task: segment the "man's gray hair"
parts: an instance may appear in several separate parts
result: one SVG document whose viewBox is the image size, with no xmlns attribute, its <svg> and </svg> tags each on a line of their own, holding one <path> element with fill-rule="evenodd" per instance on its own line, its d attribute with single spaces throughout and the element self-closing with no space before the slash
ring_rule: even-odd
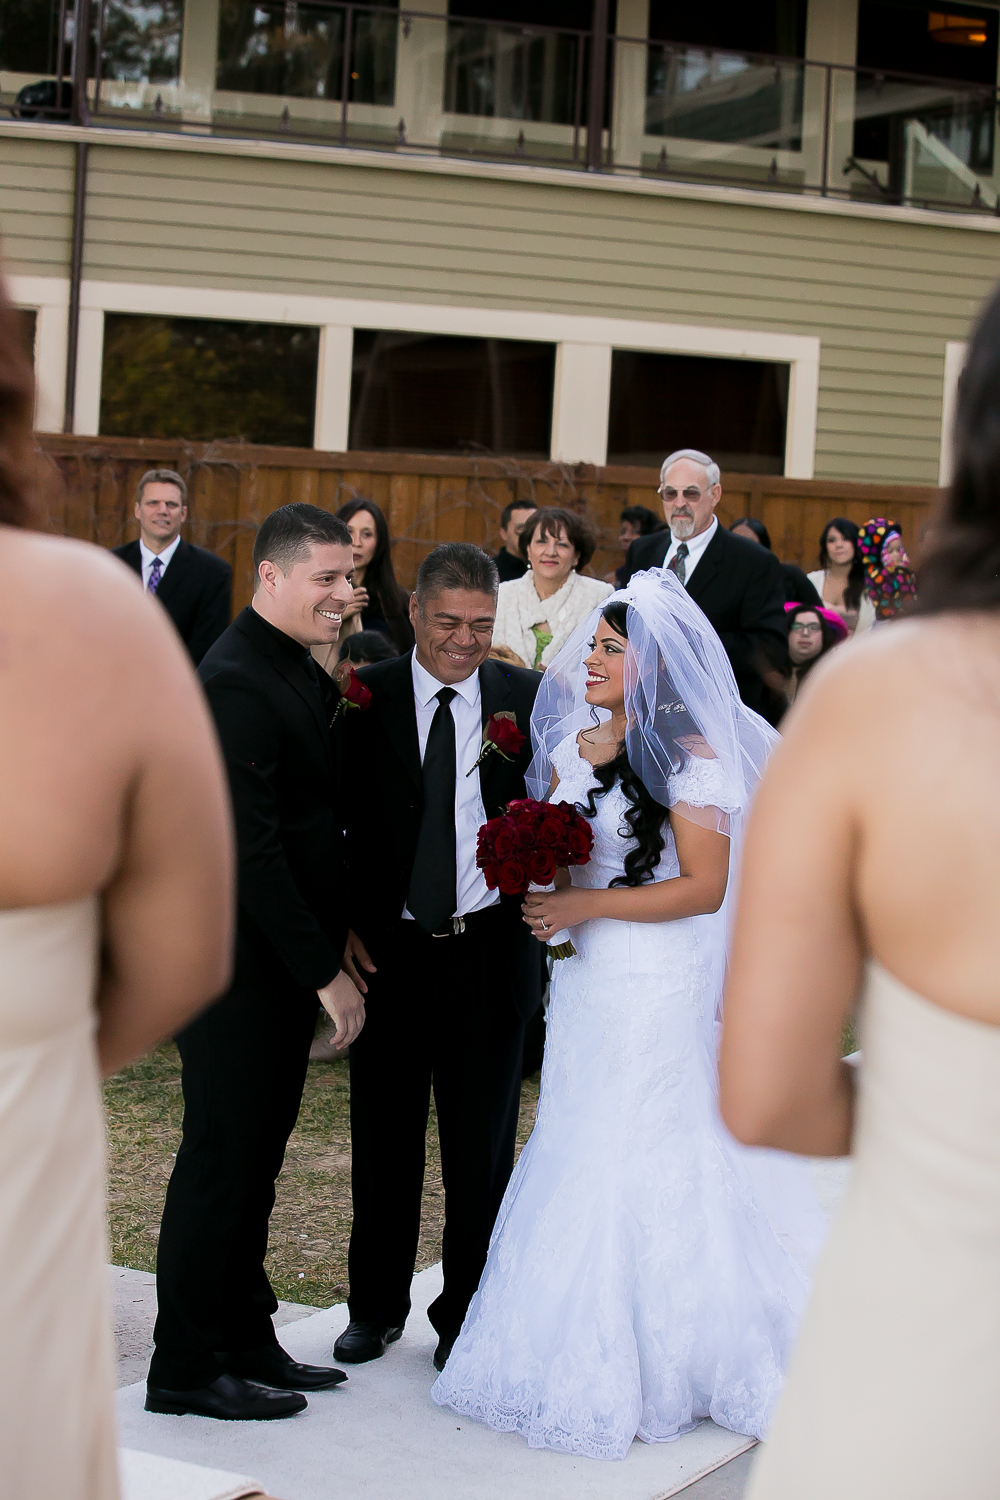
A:
<svg viewBox="0 0 1000 1500">
<path fill-rule="evenodd" d="M 717 463 L 706 454 L 698 450 L 690 449 L 676 450 L 664 460 L 660 472 L 660 483 L 662 484 L 666 473 L 673 464 L 679 460 L 686 459 L 703 466 L 710 488 L 721 483 L 721 472 Z"/>
<path fill-rule="evenodd" d="M 415 590 L 418 606 L 422 608 L 425 600 L 447 589 L 460 589 L 488 594 L 495 598 L 499 588 L 499 577 L 495 561 L 477 545 L 463 542 L 448 542 L 440 545 L 430 552 L 419 568 Z"/>
<path fill-rule="evenodd" d="M 151 483 L 166 483 L 176 486 L 179 491 L 182 504 L 187 505 L 187 486 L 180 474 L 167 468 L 156 468 L 145 472 L 138 482 L 136 493 L 136 503 L 141 503 L 145 487 Z"/>
</svg>

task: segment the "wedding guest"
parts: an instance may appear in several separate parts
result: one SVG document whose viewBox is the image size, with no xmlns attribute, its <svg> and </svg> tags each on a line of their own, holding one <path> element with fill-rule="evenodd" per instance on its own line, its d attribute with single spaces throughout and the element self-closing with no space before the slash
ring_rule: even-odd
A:
<svg viewBox="0 0 1000 1500">
<path fill-rule="evenodd" d="M 664 522 L 650 508 L 640 505 L 624 507 L 620 513 L 618 542 L 622 553 L 626 554 L 632 541 L 664 529 Z M 623 586 L 624 562 L 621 566 L 605 575 L 605 580 L 617 588 Z"/>
<path fill-rule="evenodd" d="M 142 578 L 144 588 L 155 596 L 173 621 L 196 666 L 231 621 L 232 570 L 230 564 L 209 551 L 185 541 L 180 534 L 188 515 L 186 483 L 178 473 L 164 468 L 148 470 L 138 482 L 134 511 L 140 530 L 140 538 L 113 551 Z"/>
<path fill-rule="evenodd" d="M 626 556 L 624 587 L 636 571 L 667 566 L 677 576 L 718 633 L 731 663 L 743 702 L 774 722 L 784 708 L 783 700 L 769 690 L 764 678 L 782 667 L 786 649 L 782 585 L 778 560 L 768 549 L 731 534 L 718 524 L 716 509 L 722 496 L 720 467 L 705 453 L 686 448 L 669 455 L 662 464 L 659 491 L 668 530 L 633 541 Z"/>
<path fill-rule="evenodd" d="M 822 601 L 815 587 L 803 570 L 793 563 L 779 561 L 779 565 L 786 604 L 790 602 L 810 603 L 819 606 Z M 733 523 L 729 528 L 732 534 L 757 543 L 773 552 L 768 530 L 761 520 L 751 517 L 744 517 Z"/>
<path fill-rule="evenodd" d="M 499 529 L 502 542 L 501 548 L 494 558 L 501 584 L 517 579 L 525 574 L 528 564 L 520 552 L 519 543 L 520 532 L 532 512 L 537 509 L 536 501 L 526 498 L 519 498 L 507 505 L 501 512 Z"/>
<path fill-rule="evenodd" d="M 606 583 L 582 574 L 594 554 L 596 541 L 587 523 L 578 513 L 567 509 L 551 507 L 536 510 L 528 519 L 520 532 L 520 550 L 529 568 L 524 577 L 499 585 L 494 633 L 496 643 L 508 646 L 535 670 L 543 670 L 582 619 L 614 590 Z"/>
<path fill-rule="evenodd" d="M 374 501 L 358 499 L 345 504 L 335 514 L 347 524 L 351 535 L 354 560 L 354 598 L 345 615 L 346 634 L 364 630 L 377 630 L 392 641 L 398 654 L 409 651 L 413 644 L 413 634 L 408 615 L 409 594 L 398 583 L 393 566 L 390 534 L 384 514 Z"/>
<path fill-rule="evenodd" d="M 207 1013 L 178 1035 L 184 1099 L 183 1135 L 166 1195 L 157 1259 L 158 1313 L 147 1385 L 146 1410 L 240 1420 L 288 1416 L 307 1405 L 301 1391 L 327 1388 L 347 1378 L 339 1370 L 295 1363 L 277 1342 L 271 1319 L 278 1306 L 264 1268 L 274 1184 L 297 1117 L 319 1002 L 337 1022 L 337 1041 L 352 1042 L 365 1021 L 362 995 L 341 963 L 348 932 L 341 808 L 330 727 L 337 689 L 322 683 L 309 649 L 316 645 L 335 646 L 344 610 L 352 600 L 352 535 L 342 521 L 309 504 L 294 503 L 275 510 L 260 527 L 254 544 L 255 590 L 252 600 L 206 656 L 199 671 L 225 756 L 236 823 L 239 879 L 235 974 L 229 990 Z"/>
<path fill-rule="evenodd" d="M 913 617 L 825 663 L 790 723 L 760 786 L 748 837 L 722 1041 L 721 1110 L 731 1130 L 745 1142 L 813 1156 L 854 1154 L 851 1182 L 823 1257 L 775 1420 L 751 1477 L 748 1500 L 939 1500 L 993 1500 L 997 1492 L 995 1424 L 1000 1392 L 1000 926 L 995 919 L 1000 866 L 1000 381 L 1000 297 L 993 297 L 973 335 L 958 397 L 954 473 L 933 551 L 920 571 L 920 604 Z M 842 1023 L 857 1005 L 863 1064 L 857 1071 L 839 1061 Z M 789 849 L 812 851 L 807 880 Z M 959 1393 L 957 1421 L 944 1414 L 951 1392 Z"/>
<path fill-rule="evenodd" d="M 522 658 L 508 646 L 494 643 L 491 647 L 488 655 L 490 659 L 502 662 L 511 665 L 523 668 L 527 665 Z"/>
<path fill-rule="evenodd" d="M 391 659 L 398 654 L 392 642 L 381 632 L 373 630 L 363 630 L 347 637 L 340 645 L 339 662 L 358 666 Z"/>
<path fill-rule="evenodd" d="M 916 579 L 904 546 L 900 529 L 895 523 L 884 518 L 874 518 L 859 530 L 858 548 L 865 570 L 865 592 L 873 607 L 877 622 L 894 619 L 916 601 Z"/>
<path fill-rule="evenodd" d="M 862 634 L 875 624 L 875 608 L 865 589 L 865 572 L 863 558 L 858 549 L 859 527 L 846 517 L 837 517 L 827 523 L 820 538 L 819 553 L 820 569 L 806 575 L 820 596 L 820 602 L 840 614 L 850 634 Z"/>
<path fill-rule="evenodd" d="M 794 702 L 803 681 L 821 658 L 848 636 L 847 628 L 837 613 L 822 607 L 794 602 L 785 606 L 788 632 L 788 666 L 785 672 L 785 697 L 789 706 Z"/>
<path fill-rule="evenodd" d="M 433 1363 L 442 1369 L 485 1263 L 493 1223 L 513 1166 L 520 1087 L 524 1023 L 540 1002 L 540 961 L 521 917 L 519 900 L 489 889 L 476 863 L 478 829 L 525 791 L 524 777 L 531 755 L 529 724 L 539 675 L 488 659 L 498 587 L 495 562 L 476 546 L 448 542 L 431 552 L 421 566 L 410 608 L 417 643 L 413 655 L 359 669 L 358 677 L 371 692 L 371 705 L 344 720 L 344 785 L 377 787 L 378 797 L 350 799 L 346 807 L 348 869 L 352 902 L 352 951 L 366 970 L 368 1020 L 350 1055 L 353 1219 L 349 1257 L 349 1325 L 334 1345 L 335 1358 L 356 1364 L 378 1358 L 404 1331 L 418 1242 L 428 1108 L 433 1085 L 446 1189 L 442 1292 L 428 1310 L 439 1340 Z M 513 720 L 524 741 L 509 757 L 484 749 L 484 726 Z"/>
<path fill-rule="evenodd" d="M 107 1303 L 104 1134 L 99 1083 L 187 1020 L 225 986 L 229 973 L 232 921 L 232 847 L 225 783 L 210 719 L 186 653 L 165 616 L 121 567 L 95 546 L 45 534 L 32 443 L 33 380 L 17 317 L 0 285 L 0 633 L 3 644 L 0 680 L 0 1098 L 0 1469 L 4 1500 L 118 1500 L 112 1327 Z"/>
</svg>

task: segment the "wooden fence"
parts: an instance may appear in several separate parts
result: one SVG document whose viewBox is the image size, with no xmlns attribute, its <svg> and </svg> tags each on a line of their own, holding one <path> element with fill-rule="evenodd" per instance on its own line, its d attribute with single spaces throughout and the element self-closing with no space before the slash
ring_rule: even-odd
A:
<svg viewBox="0 0 1000 1500">
<path fill-rule="evenodd" d="M 514 497 L 529 496 L 539 502 L 583 509 L 601 532 L 601 545 L 589 570 L 599 577 L 621 562 L 617 538 L 619 510 L 632 503 L 658 510 L 657 471 L 644 468 L 556 464 L 487 457 L 460 458 L 358 453 L 341 454 L 221 443 L 209 445 L 169 441 L 39 435 L 39 447 L 58 468 L 59 478 L 51 474 L 50 528 L 110 548 L 137 536 L 132 504 L 137 480 L 150 467 L 174 467 L 189 484 L 189 539 L 224 556 L 234 567 L 234 608 L 247 604 L 252 588 L 252 547 L 256 527 L 275 507 L 303 500 L 333 511 L 356 496 L 374 499 L 385 512 L 394 540 L 394 561 L 401 583 L 411 588 L 421 559 L 443 540 L 467 540 L 496 551 L 499 513 Z M 780 558 L 815 568 L 818 539 L 826 520 L 839 513 L 860 523 L 881 514 L 899 522 L 911 555 L 919 555 L 920 534 L 939 493 L 934 488 L 798 480 L 736 473 L 724 475 L 720 518 L 725 525 L 746 514 L 764 521 Z"/>
</svg>

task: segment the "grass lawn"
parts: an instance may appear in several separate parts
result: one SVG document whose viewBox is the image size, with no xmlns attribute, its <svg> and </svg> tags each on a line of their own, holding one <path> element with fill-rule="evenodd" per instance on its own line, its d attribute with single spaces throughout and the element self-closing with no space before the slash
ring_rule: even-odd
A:
<svg viewBox="0 0 1000 1500">
<path fill-rule="evenodd" d="M 347 1252 L 351 1221 L 350 1190 L 349 1070 L 345 1062 L 310 1064 L 298 1123 L 289 1142 L 272 1217 L 267 1270 L 278 1298 L 325 1307 L 347 1298 Z M 179 1056 L 171 1042 L 109 1080 L 104 1091 L 108 1138 L 110 1259 L 116 1264 L 147 1271 L 155 1270 L 156 1245 L 164 1195 L 180 1136 L 182 1112 Z M 436 1124 L 432 1104 L 417 1269 L 424 1269 L 440 1258 L 444 1202 Z M 538 1099 L 538 1075 L 523 1085 L 518 1141 L 522 1146 L 531 1131 Z"/>
</svg>

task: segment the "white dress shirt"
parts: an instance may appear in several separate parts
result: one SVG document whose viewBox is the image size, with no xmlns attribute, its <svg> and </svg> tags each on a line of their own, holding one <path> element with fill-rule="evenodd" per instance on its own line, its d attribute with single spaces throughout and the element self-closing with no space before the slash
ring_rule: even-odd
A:
<svg viewBox="0 0 1000 1500">
<path fill-rule="evenodd" d="M 442 687 L 451 686 L 456 696 L 451 700 L 450 707 L 455 726 L 456 761 L 455 813 L 457 866 L 456 873 L 457 908 L 453 915 L 467 915 L 499 902 L 499 892 L 488 889 L 483 873 L 476 865 L 477 838 L 479 829 L 486 820 L 478 769 L 471 775 L 467 774 L 478 758 L 482 747 L 482 710 L 478 670 L 461 683 L 445 684 L 433 677 L 418 661 L 414 650 L 411 656 L 411 663 L 420 757 L 422 765 L 432 721 L 439 705 L 436 696 Z M 404 906 L 403 917 L 412 920 L 411 914 Z"/>
<path fill-rule="evenodd" d="M 688 556 L 684 559 L 685 567 L 685 577 L 684 582 L 686 586 L 706 548 L 715 534 L 719 524 L 717 517 L 713 518 L 706 530 L 687 540 Z M 668 568 L 681 543 L 671 532 L 671 543 L 665 556 L 662 566 Z"/>
<path fill-rule="evenodd" d="M 170 545 L 158 554 L 152 552 L 140 538 L 140 550 L 142 573 L 143 588 L 148 590 L 150 574 L 154 563 L 158 558 L 161 564 L 160 582 L 161 582 L 171 559 L 176 551 L 181 539 L 179 534 Z"/>
</svg>

